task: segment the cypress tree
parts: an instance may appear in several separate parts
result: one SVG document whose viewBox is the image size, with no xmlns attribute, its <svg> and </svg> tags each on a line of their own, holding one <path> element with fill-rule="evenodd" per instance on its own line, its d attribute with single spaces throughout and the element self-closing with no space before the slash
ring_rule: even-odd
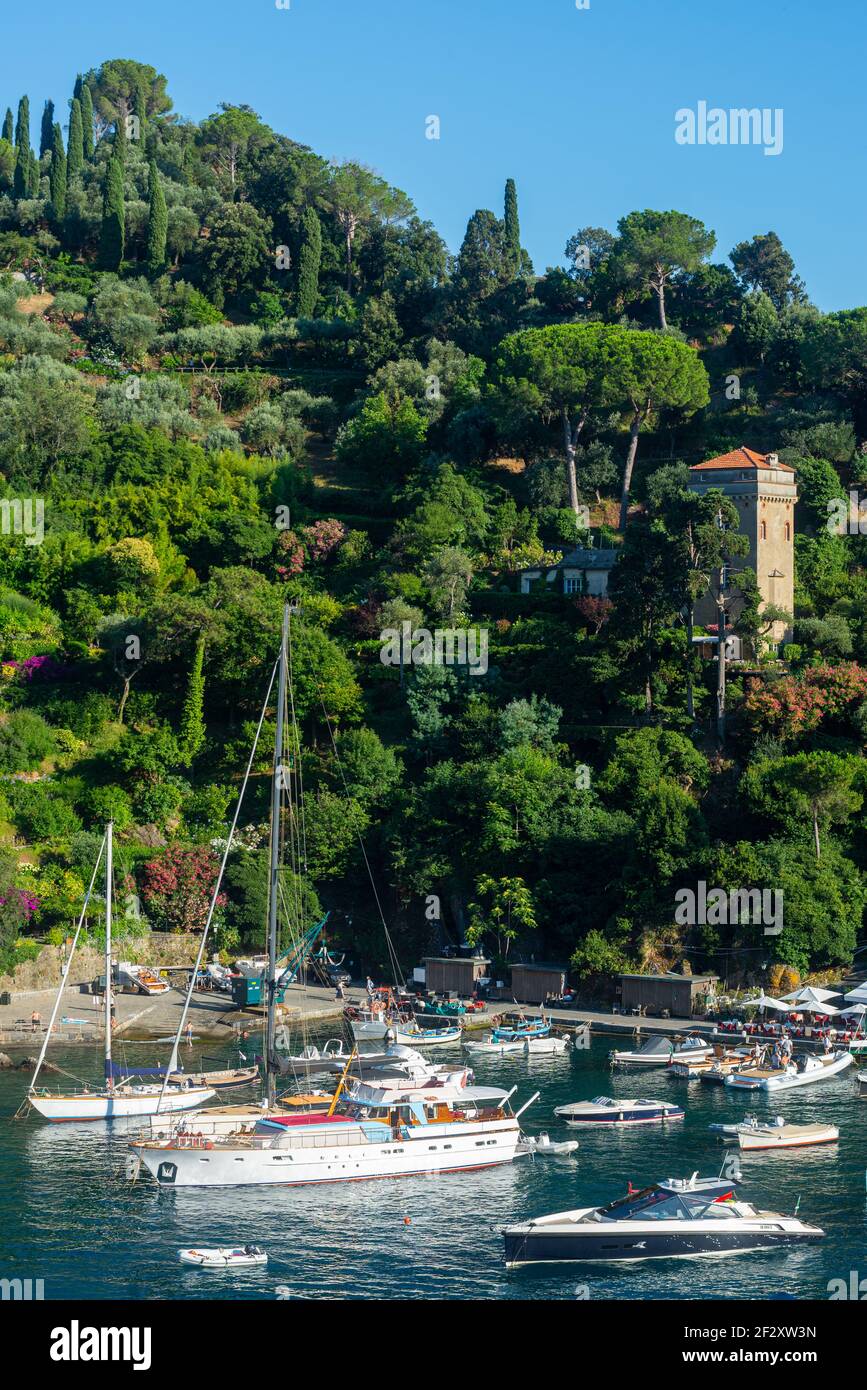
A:
<svg viewBox="0 0 867 1390">
<path fill-rule="evenodd" d="M 103 192 L 103 211 L 100 244 L 100 262 L 103 269 L 118 271 L 123 259 L 125 240 L 125 225 L 123 167 L 119 160 L 112 156 L 107 167 Z"/>
<path fill-rule="evenodd" d="M 14 143 L 14 129 L 13 116 L 11 108 L 7 107 L 2 129 L 2 138 L 12 144 Z"/>
<path fill-rule="evenodd" d="M 126 125 L 125 117 L 118 116 L 115 126 L 115 130 L 112 148 L 112 157 L 116 159 L 125 167 L 126 163 L 128 144 Z"/>
<path fill-rule="evenodd" d="M 17 149 L 16 160 L 13 177 L 13 196 L 17 200 L 27 197 L 28 187 L 29 165 L 29 152 L 25 145 L 19 145 Z"/>
<path fill-rule="evenodd" d="M 319 279 L 322 241 L 320 221 L 314 209 L 308 207 L 302 220 L 303 239 L 299 257 L 299 264 L 297 298 L 297 313 L 299 317 L 310 318 L 314 316 L 319 294 Z"/>
<path fill-rule="evenodd" d="M 25 95 L 19 101 L 15 131 L 15 147 L 26 146 L 29 152 L 30 142 L 30 125 L 29 98 Z"/>
<path fill-rule="evenodd" d="M 155 162 L 151 161 L 149 168 L 149 208 L 147 234 L 147 263 L 149 273 L 154 276 L 159 275 L 165 267 L 167 227 L 167 212 L 165 199 Z"/>
<path fill-rule="evenodd" d="M 41 121 L 39 157 L 53 150 L 54 138 L 54 104 L 52 100 L 45 100 Z"/>
<path fill-rule="evenodd" d="M 58 222 L 62 222 L 66 212 L 68 167 L 64 147 L 62 129 L 59 123 L 55 123 L 53 130 L 53 144 L 50 174 L 50 195 L 55 218 Z"/>
<path fill-rule="evenodd" d="M 28 154 L 28 167 L 27 196 L 31 198 L 37 198 L 40 193 L 40 181 L 41 177 L 39 163 L 36 154 L 31 148 Z"/>
<path fill-rule="evenodd" d="M 505 192 L 504 233 L 504 243 L 505 253 L 513 274 L 517 274 L 521 264 L 521 252 L 517 194 L 515 181 L 510 178 L 506 181 Z"/>
<path fill-rule="evenodd" d="M 203 674 L 204 638 L 200 637 L 197 642 L 195 653 L 182 713 L 179 743 L 185 766 L 189 766 L 204 744 L 206 733 L 203 714 L 204 680 Z"/>
<path fill-rule="evenodd" d="M 83 152 L 85 160 L 89 160 L 93 158 L 95 146 L 94 137 L 94 117 L 91 91 L 87 84 L 83 82 L 80 95 L 82 124 Z"/>
<path fill-rule="evenodd" d="M 79 73 L 76 78 L 73 91 L 73 99 L 81 100 L 83 83 L 82 75 Z"/>
<path fill-rule="evenodd" d="M 84 163 L 83 136 L 81 105 L 78 98 L 72 98 L 69 127 L 67 162 L 67 182 L 70 183 L 81 175 Z"/>
</svg>

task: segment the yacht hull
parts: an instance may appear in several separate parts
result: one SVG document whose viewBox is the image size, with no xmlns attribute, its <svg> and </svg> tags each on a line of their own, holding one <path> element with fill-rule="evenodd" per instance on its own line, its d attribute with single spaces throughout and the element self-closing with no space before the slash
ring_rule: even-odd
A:
<svg viewBox="0 0 867 1390">
<path fill-rule="evenodd" d="M 515 1118 L 505 1120 L 426 1127 L 423 1136 L 376 1142 L 320 1144 L 324 1136 L 309 1136 L 313 1143 L 296 1147 L 289 1146 L 201 1148 L 133 1144 L 131 1148 L 144 1167 L 164 1186 L 227 1187 L 255 1185 L 294 1186 L 375 1178 L 421 1176 L 485 1168 L 513 1161 L 521 1134 Z"/>
<path fill-rule="evenodd" d="M 753 1229 L 727 1232 L 717 1230 L 664 1232 L 650 1230 L 618 1231 L 597 1231 L 580 1235 L 538 1231 L 519 1226 L 504 1231 L 506 1265 L 512 1267 L 538 1263 L 633 1261 L 655 1258 L 686 1258 L 704 1256 L 725 1256 L 757 1251 L 785 1244 L 813 1242 L 823 1238 L 824 1233 L 817 1228 L 806 1227 L 799 1232 L 767 1229 L 772 1223 L 757 1223 Z"/>
<path fill-rule="evenodd" d="M 110 1120 L 117 1118 L 142 1117 L 196 1109 L 214 1096 L 215 1092 L 208 1087 L 192 1087 L 176 1092 L 168 1091 L 161 1102 L 161 1086 L 136 1089 L 125 1092 L 83 1094 L 79 1095 L 35 1095 L 30 1097 L 31 1106 L 50 1123 Z"/>
</svg>

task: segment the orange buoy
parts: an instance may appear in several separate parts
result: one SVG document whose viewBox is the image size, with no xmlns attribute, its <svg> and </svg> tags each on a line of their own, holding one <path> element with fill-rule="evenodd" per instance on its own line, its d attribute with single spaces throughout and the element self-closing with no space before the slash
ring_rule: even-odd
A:
<svg viewBox="0 0 867 1390">
<path fill-rule="evenodd" d="M 404 1225 L 408 1227 L 411 1223 L 411 1219 L 408 1217 L 404 1217 Z"/>
</svg>

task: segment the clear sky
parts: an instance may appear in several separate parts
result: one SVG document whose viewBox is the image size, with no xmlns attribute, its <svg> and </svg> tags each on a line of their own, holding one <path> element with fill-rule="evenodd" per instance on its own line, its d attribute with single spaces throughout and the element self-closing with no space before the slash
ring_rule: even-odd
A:
<svg viewBox="0 0 867 1390">
<path fill-rule="evenodd" d="M 593 0 L 581 11 L 573 0 L 293 0 L 285 11 L 270 0 L 88 0 L 76 4 L 42 0 L 38 5 L 6 5 L 0 32 L 0 111 L 29 93 L 35 138 L 44 98 L 51 97 L 63 115 L 76 73 L 115 57 L 137 58 L 165 72 L 177 112 L 199 120 L 224 101 L 250 104 L 268 124 L 328 157 L 366 162 L 412 196 L 421 215 L 432 220 L 453 250 L 458 248 L 468 216 L 479 206 L 502 212 L 503 183 L 509 175 L 517 180 L 523 241 L 539 270 L 562 261 L 566 238 L 582 225 L 608 226 L 632 208 L 680 209 L 701 218 L 718 236 L 716 259 L 724 259 L 735 242 L 772 229 L 780 233 L 815 303 L 827 310 L 865 304 L 867 183 L 865 178 L 867 7 L 864 0 Z M 751 146 L 678 145 L 674 138 L 676 111 L 703 102 L 715 107 L 783 108 L 785 145 L 777 158 Z M 424 138 L 429 115 L 441 118 L 440 140 Z"/>
</svg>

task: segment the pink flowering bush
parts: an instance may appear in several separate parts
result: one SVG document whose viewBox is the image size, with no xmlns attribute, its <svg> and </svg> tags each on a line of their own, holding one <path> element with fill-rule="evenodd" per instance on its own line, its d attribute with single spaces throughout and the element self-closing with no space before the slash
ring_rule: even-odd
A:
<svg viewBox="0 0 867 1390">
<path fill-rule="evenodd" d="M 826 717 L 841 717 L 853 702 L 863 700 L 867 694 L 867 671 L 854 662 L 844 662 L 834 666 L 826 665 L 809 668 L 798 676 L 789 676 L 774 682 L 754 681 L 750 683 L 744 702 L 744 708 L 755 732 L 773 734 L 782 739 L 794 740 L 816 729 Z"/>
<path fill-rule="evenodd" d="M 159 857 L 147 862 L 143 868 L 142 895 L 147 908 L 157 926 L 173 931 L 197 932 L 204 928 L 218 872 L 218 863 L 210 849 L 204 846 L 190 849 L 175 846 Z M 219 894 L 216 907 L 222 908 L 226 901 L 225 895 Z"/>
</svg>

